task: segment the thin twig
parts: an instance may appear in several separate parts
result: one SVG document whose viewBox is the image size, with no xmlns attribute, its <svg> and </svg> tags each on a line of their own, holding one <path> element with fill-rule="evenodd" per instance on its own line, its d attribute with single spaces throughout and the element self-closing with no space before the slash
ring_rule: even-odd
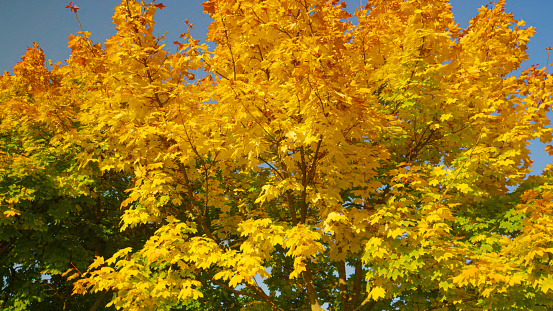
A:
<svg viewBox="0 0 553 311">
<path fill-rule="evenodd" d="M 547 47 L 549 48 L 546 48 L 548 55 L 547 53 L 547 58 L 546 69 L 545 73 L 548 74 L 549 60 L 550 52 L 553 48 L 551 47 Z"/>
</svg>

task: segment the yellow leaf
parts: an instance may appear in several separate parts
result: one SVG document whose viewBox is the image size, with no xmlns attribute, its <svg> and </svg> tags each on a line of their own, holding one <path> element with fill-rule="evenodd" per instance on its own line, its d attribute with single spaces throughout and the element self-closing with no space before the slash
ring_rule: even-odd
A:
<svg viewBox="0 0 553 311">
<path fill-rule="evenodd" d="M 97 256 L 93 262 L 93 263 L 89 265 L 88 270 L 96 269 L 104 264 L 104 258 L 101 256 Z"/>
<path fill-rule="evenodd" d="M 20 215 L 20 212 L 14 209 L 10 209 L 8 210 L 3 212 L 3 214 L 7 217 L 12 217 L 16 215 Z"/>
<path fill-rule="evenodd" d="M 553 291 L 553 276 L 549 275 L 548 275 L 546 279 L 541 282 L 540 286 L 541 290 L 543 293 L 547 293 L 550 289 L 551 290 Z"/>
<path fill-rule="evenodd" d="M 447 114 L 442 114 L 440 117 L 440 121 L 446 121 L 452 117 L 454 116 L 450 113 L 445 113 Z"/>
<path fill-rule="evenodd" d="M 369 296 L 370 299 L 377 300 L 385 297 L 385 293 L 386 293 L 385 289 L 379 286 L 374 286 L 368 296 Z"/>
<path fill-rule="evenodd" d="M 468 184 L 464 184 L 464 183 L 462 184 L 457 184 L 456 183 L 455 188 L 459 190 L 463 193 L 468 193 L 471 189 L 471 188 Z"/>
</svg>

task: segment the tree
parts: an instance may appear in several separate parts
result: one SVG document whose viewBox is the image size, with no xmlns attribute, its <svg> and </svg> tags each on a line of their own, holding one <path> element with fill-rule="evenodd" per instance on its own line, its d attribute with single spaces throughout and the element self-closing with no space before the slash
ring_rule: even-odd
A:
<svg viewBox="0 0 553 311">
<path fill-rule="evenodd" d="M 102 45 L 91 41 L 86 31 L 69 39 L 72 52 L 67 64 L 46 70 L 40 48 L 31 48 L 13 75 L 2 75 L 2 172 L 14 180 L 2 184 L 3 225 L 18 233 L 25 228 L 26 211 L 40 211 L 40 203 L 57 195 L 66 198 L 64 212 L 93 213 L 95 198 L 122 208 L 120 241 L 94 259 L 87 270 L 71 266 L 64 275 L 75 281 L 74 293 L 114 293 L 109 305 L 128 310 L 308 310 L 373 310 L 398 309 L 485 310 L 544 309 L 552 304 L 552 175 L 548 168 L 539 176 L 527 179 L 531 164 L 528 142 L 537 137 L 551 148 L 551 130 L 546 115 L 552 104 L 553 77 L 535 65 L 516 76 L 507 76 L 526 59 L 526 45 L 535 30 L 504 11 L 504 2 L 481 8 L 466 30 L 455 25 L 448 0 L 373 0 L 355 13 L 356 24 L 339 1 L 305 0 L 210 0 L 204 3 L 205 12 L 213 19 L 208 35 L 212 49 L 184 33 L 175 54 L 165 49 L 162 37 L 153 36 L 154 14 L 165 5 L 124 0 L 113 15 L 117 33 Z M 80 221 L 61 217 L 60 224 L 80 227 Z M 33 188 L 37 180 L 46 185 L 38 191 Z M 86 190 L 92 184 L 102 182 L 94 191 Z M 13 142 L 11 131 L 17 131 L 17 143 Z M 12 236 L 1 235 L 2 244 Z"/>
</svg>

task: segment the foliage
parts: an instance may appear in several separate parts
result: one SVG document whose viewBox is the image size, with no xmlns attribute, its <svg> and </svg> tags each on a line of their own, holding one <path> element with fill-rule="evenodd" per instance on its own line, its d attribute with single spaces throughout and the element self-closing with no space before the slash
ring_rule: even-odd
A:
<svg viewBox="0 0 553 311">
<path fill-rule="evenodd" d="M 481 8 L 465 30 L 457 27 L 447 0 L 371 0 L 352 17 L 338 1 L 308 0 L 210 0 L 204 3 L 205 12 L 213 19 L 208 35 L 212 49 L 184 33 L 173 54 L 154 33 L 154 13 L 165 5 L 124 0 L 112 17 L 118 32 L 103 44 L 91 42 L 86 31 L 70 38 L 71 55 L 67 62 L 47 70 L 41 48 L 30 48 L 11 74 L 1 76 L 1 239 L 4 271 L 23 267 L 25 277 L 38 280 L 40 273 L 52 274 L 52 280 L 74 285 L 74 294 L 96 293 L 96 301 L 113 292 L 110 307 L 128 310 L 322 310 L 323 306 L 331 310 L 544 310 L 552 305 L 553 205 L 552 176 L 548 169 L 541 176 L 525 179 L 531 168 L 528 145 L 533 138 L 551 144 L 551 130 L 546 115 L 552 104 L 553 77 L 535 66 L 516 76 L 509 76 L 527 57 L 526 46 L 534 30 L 504 11 L 504 2 Z M 0 298 L 12 305 L 31 295 L 21 290 Z M 37 300 L 53 299 L 45 294 Z"/>
</svg>

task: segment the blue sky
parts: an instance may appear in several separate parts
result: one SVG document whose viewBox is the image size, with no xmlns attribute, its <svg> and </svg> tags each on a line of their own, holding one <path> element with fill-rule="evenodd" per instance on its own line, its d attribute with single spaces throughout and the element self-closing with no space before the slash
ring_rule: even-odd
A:
<svg viewBox="0 0 553 311">
<path fill-rule="evenodd" d="M 80 30 L 74 14 L 64 7 L 70 2 L 66 0 L 20 0 L 18 1 L 3 1 L 0 13 L 0 25 L 3 31 L 0 35 L 0 40 L 3 46 L 0 52 L 0 73 L 6 71 L 13 72 L 12 66 L 19 61 L 26 48 L 37 42 L 45 50 L 47 60 L 62 61 L 68 58 L 67 36 Z M 547 53 L 546 48 L 553 45 L 553 20 L 551 16 L 553 0 L 507 0 L 506 11 L 514 13 L 516 19 L 526 21 L 527 26 L 535 26 L 537 31 L 529 44 L 529 59 L 521 66 L 527 69 L 530 65 L 539 63 L 540 67 L 546 65 Z M 157 0 L 167 6 L 156 14 L 156 31 L 161 34 L 167 33 L 167 46 L 173 51 L 177 50 L 172 44 L 185 29 L 184 19 L 188 19 L 194 26 L 192 36 L 198 39 L 204 39 L 210 20 L 202 11 L 201 0 Z M 77 0 L 73 3 L 81 8 L 78 13 L 83 29 L 92 33 L 91 37 L 94 42 L 103 42 L 114 33 L 114 26 L 111 21 L 114 7 L 121 2 L 117 0 Z M 451 0 L 453 11 L 457 21 L 461 27 L 466 27 L 470 19 L 477 14 L 477 9 L 490 2 L 485 0 Z M 543 150 L 543 146 L 536 141 L 532 147 L 535 174 L 539 174 L 546 164 L 551 163 L 551 159 Z M 346 0 L 349 11 L 367 0 Z"/>
</svg>

